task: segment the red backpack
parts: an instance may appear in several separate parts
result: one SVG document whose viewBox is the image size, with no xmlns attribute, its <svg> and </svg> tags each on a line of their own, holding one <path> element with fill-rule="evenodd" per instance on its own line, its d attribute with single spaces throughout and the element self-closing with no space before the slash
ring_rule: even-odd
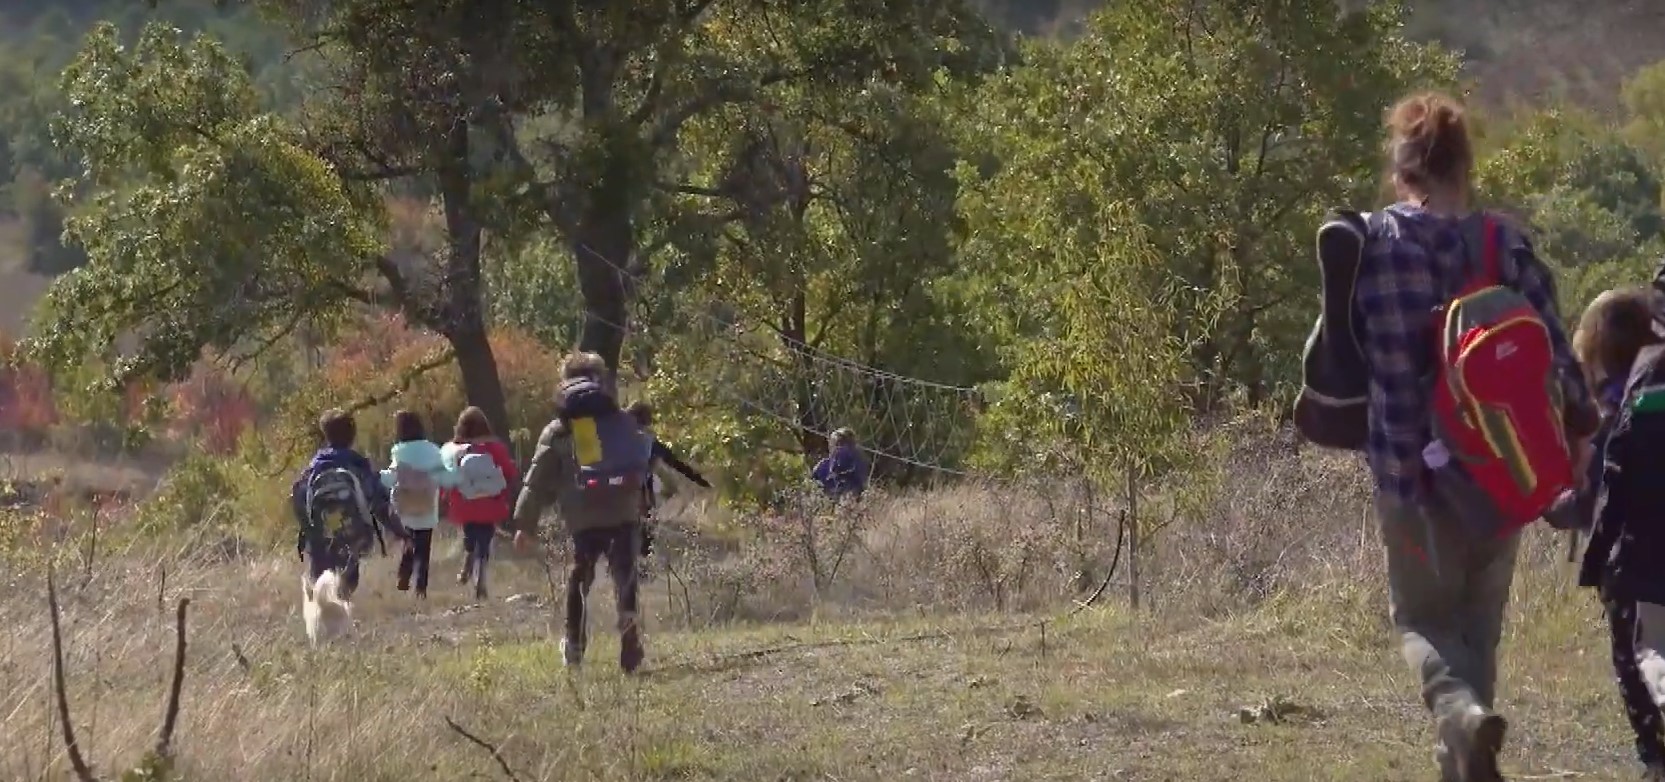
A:
<svg viewBox="0 0 1665 782">
<path fill-rule="evenodd" d="M 1499 225 L 1489 216 L 1483 217 L 1482 272 L 1436 314 L 1434 383 L 1431 398 L 1433 431 L 1467 480 L 1454 497 L 1467 519 L 1500 537 L 1511 535 L 1542 516 L 1576 486 L 1574 462 L 1562 419 L 1563 397 L 1549 329 L 1531 301 L 1504 283 L 1500 271 Z M 1436 470 L 1436 480 L 1451 488 L 1448 471 Z"/>
</svg>

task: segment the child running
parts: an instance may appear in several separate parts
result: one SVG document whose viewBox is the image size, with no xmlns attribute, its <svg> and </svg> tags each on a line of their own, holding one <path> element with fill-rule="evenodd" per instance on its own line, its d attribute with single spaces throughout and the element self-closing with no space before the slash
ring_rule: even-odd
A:
<svg viewBox="0 0 1665 782">
<path fill-rule="evenodd" d="M 381 538 L 382 526 L 388 527 L 397 537 L 405 534 L 389 510 L 386 495 L 375 487 L 376 473 L 367 458 L 355 450 L 356 422 L 350 414 L 334 408 L 321 415 L 318 428 L 323 444 L 291 486 L 292 509 L 300 529 L 297 544 L 299 555 L 310 562 L 309 579 L 314 582 L 327 570 L 339 571 L 342 581 L 341 598 L 349 599 L 359 584 L 359 562 Z"/>
<path fill-rule="evenodd" d="M 1586 309 L 1574 339 L 1575 350 L 1599 393 L 1606 440 L 1596 439 L 1592 461 L 1600 465 L 1596 486 L 1586 486 L 1586 492 L 1595 495 L 1593 527 L 1580 572 L 1579 586 L 1597 589 L 1608 615 L 1616 679 L 1635 735 L 1638 755 L 1646 770 L 1644 779 L 1665 782 L 1665 661 L 1665 577 L 1657 563 L 1665 560 L 1665 343 L 1654 325 L 1648 290 L 1637 287 L 1605 292 Z"/>
<path fill-rule="evenodd" d="M 649 461 L 650 469 L 643 487 L 643 527 L 642 556 L 651 554 L 654 527 L 656 520 L 654 516 L 658 498 L 658 480 L 652 469 L 661 464 L 670 467 L 701 488 L 710 489 L 711 485 L 699 472 L 685 462 L 655 435 L 652 429 L 654 417 L 653 409 L 650 403 L 640 400 L 629 405 L 628 412 L 636 420 L 649 441 Z"/>
<path fill-rule="evenodd" d="M 456 485 L 456 474 L 447 468 L 439 448 L 427 438 L 425 427 L 419 415 L 402 409 L 395 414 L 395 432 L 398 442 L 391 448 L 389 468 L 381 471 L 381 481 L 391 492 L 393 510 L 408 534 L 399 564 L 397 589 L 408 592 L 414 575 L 416 598 L 423 599 L 427 594 L 433 533 L 438 524 L 440 490 Z"/>
<path fill-rule="evenodd" d="M 508 519 L 512 511 L 511 502 L 513 487 L 519 480 L 518 470 L 508 449 L 494 434 L 487 417 L 479 407 L 469 407 L 460 414 L 455 426 L 453 441 L 442 448 L 446 468 L 457 473 L 456 487 L 446 493 L 447 519 L 462 528 L 465 556 L 457 580 L 462 586 L 474 581 L 476 599 L 487 599 L 487 570 L 493 538 L 499 525 Z"/>
</svg>

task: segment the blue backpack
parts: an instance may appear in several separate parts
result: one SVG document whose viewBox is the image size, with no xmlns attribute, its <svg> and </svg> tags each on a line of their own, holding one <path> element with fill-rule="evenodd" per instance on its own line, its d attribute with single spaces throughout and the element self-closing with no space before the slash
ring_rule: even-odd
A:
<svg viewBox="0 0 1665 782">
<path fill-rule="evenodd" d="M 567 428 L 577 468 L 577 491 L 584 502 L 615 507 L 623 501 L 638 502 L 646 486 L 650 467 L 651 443 L 635 418 L 619 407 L 615 399 L 593 378 L 576 378 L 561 385 L 561 416 Z"/>
<path fill-rule="evenodd" d="M 385 554 L 385 544 L 380 526 L 376 520 L 359 476 L 349 469 L 338 465 L 326 465 L 314 471 L 307 479 L 304 499 L 308 524 L 328 537 L 368 538 L 372 533 Z"/>
</svg>

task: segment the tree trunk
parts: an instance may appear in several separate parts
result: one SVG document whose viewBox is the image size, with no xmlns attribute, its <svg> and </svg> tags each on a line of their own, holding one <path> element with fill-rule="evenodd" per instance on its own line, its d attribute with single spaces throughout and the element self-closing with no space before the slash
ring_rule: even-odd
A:
<svg viewBox="0 0 1665 782">
<path fill-rule="evenodd" d="M 1140 574 L 1139 568 L 1141 539 L 1140 530 L 1141 524 L 1138 512 L 1138 486 L 1134 467 L 1130 464 L 1126 471 L 1126 497 L 1127 507 L 1126 522 L 1128 529 L 1129 598 L 1131 607 L 1136 613 L 1141 607 Z"/>
<path fill-rule="evenodd" d="M 445 334 L 453 349 L 463 383 L 466 398 L 469 404 L 480 408 L 485 414 L 495 434 L 507 444 L 513 423 L 509 418 L 506 399 L 494 355 L 484 326 L 481 322 L 477 328 L 463 328 Z M 535 430 L 542 422 L 522 422 Z"/>
<path fill-rule="evenodd" d="M 629 215 L 623 212 L 601 213 L 591 212 L 580 224 L 571 243 L 580 291 L 584 302 L 585 314 L 579 337 L 578 350 L 599 354 L 613 370 L 618 371 L 628 327 L 627 301 L 632 289 L 627 272 L 634 243 Z"/>
<path fill-rule="evenodd" d="M 827 438 L 828 422 L 818 394 L 815 361 L 807 351 L 807 298 L 801 289 L 794 294 L 782 333 L 783 346 L 792 357 L 799 374 L 799 381 L 794 392 L 797 423 L 796 432 L 806 465 L 812 468 L 821 457 L 828 452 Z"/>
<path fill-rule="evenodd" d="M 472 208 L 473 178 L 468 124 L 460 119 L 449 129 L 437 172 L 447 229 L 448 245 L 444 281 L 440 284 L 444 297 L 438 329 L 454 349 L 468 404 L 481 408 L 497 435 L 507 439 L 511 424 L 507 410 L 506 398 L 490 343 L 484 315 L 485 293 L 481 269 L 483 246 L 483 228 Z"/>
<path fill-rule="evenodd" d="M 619 142 L 607 150 L 608 161 L 602 174 L 588 189 L 586 203 L 571 239 L 579 286 L 585 305 L 585 317 L 579 337 L 579 350 L 598 353 L 614 371 L 620 370 L 622 352 L 629 326 L 627 305 L 634 292 L 636 238 L 633 220 L 636 199 L 629 145 Z"/>
</svg>

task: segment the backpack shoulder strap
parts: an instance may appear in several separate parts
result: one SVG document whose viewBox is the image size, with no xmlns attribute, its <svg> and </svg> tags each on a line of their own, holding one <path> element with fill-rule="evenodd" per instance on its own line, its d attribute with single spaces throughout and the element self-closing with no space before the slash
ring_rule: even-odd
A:
<svg viewBox="0 0 1665 782">
<path fill-rule="evenodd" d="M 1491 214 L 1483 214 L 1481 219 L 1482 241 L 1482 268 L 1487 280 L 1494 285 L 1503 285 L 1503 278 L 1501 272 L 1501 260 L 1500 235 L 1501 227 Z"/>
</svg>

